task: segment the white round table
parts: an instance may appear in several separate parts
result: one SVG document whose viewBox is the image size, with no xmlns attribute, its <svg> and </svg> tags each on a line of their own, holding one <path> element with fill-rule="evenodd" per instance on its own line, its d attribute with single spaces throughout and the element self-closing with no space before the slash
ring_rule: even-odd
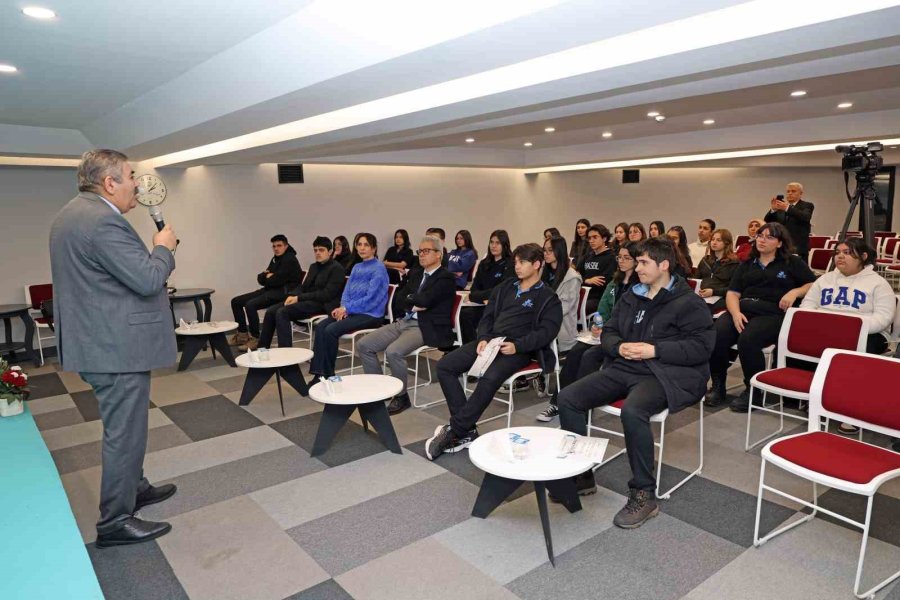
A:
<svg viewBox="0 0 900 600">
<path fill-rule="evenodd" d="M 592 468 L 595 463 L 585 458 L 570 454 L 563 459 L 557 458 L 563 438 L 571 433 L 559 429 L 542 427 L 514 427 L 489 432 L 476 439 L 469 448 L 469 457 L 473 464 L 486 472 L 472 512 L 473 517 L 485 518 L 526 481 L 533 481 L 548 554 L 551 564 L 555 567 L 547 505 L 546 493 L 548 489 L 571 513 L 582 509 L 577 492 L 574 477 Z M 528 457 L 523 460 L 515 460 L 511 455 L 510 436 L 514 433 L 528 440 Z"/>
<path fill-rule="evenodd" d="M 313 356 L 313 351 L 303 348 L 275 348 L 268 350 L 269 358 L 265 361 L 254 362 L 247 353 L 239 355 L 235 360 L 237 366 L 248 368 L 247 376 L 243 387 L 239 405 L 248 405 L 274 374 L 276 378 L 282 414 L 285 415 L 281 382 L 282 378 L 286 381 L 302 396 L 307 396 L 310 390 L 300 371 L 299 364 L 309 361 Z M 260 357 L 259 351 L 254 351 L 254 357 Z"/>
<path fill-rule="evenodd" d="M 217 349 L 230 366 L 235 367 L 235 360 L 224 334 L 238 328 L 238 324 L 233 321 L 218 321 L 216 322 L 201 322 L 192 327 L 185 327 L 181 326 L 175 329 L 176 335 L 183 336 L 183 351 L 177 370 L 181 371 L 185 370 L 200 351 L 209 343 L 213 358 Z"/>
<path fill-rule="evenodd" d="M 335 438 L 338 432 L 349 419 L 354 410 L 358 410 L 365 429 L 368 430 L 368 422 L 374 426 L 382 442 L 390 451 L 398 454 L 402 452 L 384 402 L 403 391 L 403 383 L 398 379 L 390 376 L 375 374 L 361 374 L 342 377 L 342 381 L 333 383 L 335 389 L 330 394 L 324 381 L 310 387 L 309 394 L 311 399 L 324 405 L 321 421 L 310 456 L 316 456 L 326 451 Z"/>
</svg>

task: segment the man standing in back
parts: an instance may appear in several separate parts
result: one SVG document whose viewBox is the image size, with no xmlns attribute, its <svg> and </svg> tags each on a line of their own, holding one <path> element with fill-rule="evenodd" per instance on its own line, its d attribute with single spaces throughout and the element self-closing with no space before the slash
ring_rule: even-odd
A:
<svg viewBox="0 0 900 600">
<path fill-rule="evenodd" d="M 804 261 L 808 261 L 809 245 L 809 236 L 811 232 L 811 220 L 815 205 L 802 199 L 803 187 L 800 183 L 793 182 L 786 185 L 785 196 L 782 198 L 776 197 L 771 199 L 770 204 L 771 208 L 764 217 L 765 223 L 777 222 L 785 226 L 789 233 L 797 255 L 801 257 Z"/>
<path fill-rule="evenodd" d="M 134 516 L 143 507 L 171 497 L 177 489 L 171 484 L 154 487 L 143 477 L 143 462 L 147 440 L 151 369 L 173 366 L 176 360 L 176 344 L 165 283 L 175 266 L 176 237 L 170 225 L 153 235 L 153 250 L 149 252 L 140 237 L 123 215 L 136 206 L 137 183 L 126 155 L 110 149 L 85 152 L 77 174 L 80 193 L 59 212 L 50 229 L 50 251 L 54 296 L 54 313 L 60 361 L 65 371 L 76 371 L 93 388 L 103 425 L 100 518 L 97 524 L 97 548 L 138 543 L 158 538 L 172 530 L 168 523 L 145 521 Z"/>
</svg>

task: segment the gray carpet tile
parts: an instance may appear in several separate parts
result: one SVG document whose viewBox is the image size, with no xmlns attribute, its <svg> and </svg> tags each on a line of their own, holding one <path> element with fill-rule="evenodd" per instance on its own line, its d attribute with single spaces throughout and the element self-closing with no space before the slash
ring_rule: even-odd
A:
<svg viewBox="0 0 900 600">
<path fill-rule="evenodd" d="M 56 372 L 29 376 L 28 385 L 30 392 L 30 398 L 36 399 L 41 398 L 61 395 L 69 392 Z M 30 363 L 26 363 L 21 366 L 25 372 L 29 372 Z"/>
<path fill-rule="evenodd" d="M 86 421 L 99 420 L 100 416 L 98 402 L 92 390 L 71 393 L 71 396 L 77 407 Z"/>
<path fill-rule="evenodd" d="M 178 485 L 178 493 L 166 502 L 146 507 L 142 512 L 146 518 L 153 520 L 164 520 L 183 513 L 298 478 L 327 468 L 324 464 L 312 458 L 303 450 L 295 445 L 230 462 L 187 474 L 164 481 Z M 165 483 L 160 481 L 153 484 Z"/>
<path fill-rule="evenodd" d="M 332 579 L 329 580 L 286 598 L 283 600 L 353 600 L 353 597 L 347 592 L 336 582 Z"/>
<path fill-rule="evenodd" d="M 741 547 L 669 516 L 660 515 L 634 531 L 612 527 L 559 556 L 555 570 L 548 562 L 508 584 L 507 588 L 525 600 L 557 600 L 561 598 L 593 600 L 597 598 L 673 600 L 678 599 L 742 553 Z"/>
<path fill-rule="evenodd" d="M 49 430 L 85 422 L 80 411 L 76 408 L 67 409 L 60 410 L 34 415 L 34 421 L 39 430 Z"/>
<path fill-rule="evenodd" d="M 896 546 L 900 546 L 900 499 L 881 494 L 876 494 L 874 500 L 872 511 L 872 523 L 870 527 L 870 536 Z M 820 506 L 848 517 L 862 524 L 865 518 L 867 498 L 862 496 L 832 489 L 820 495 Z M 849 528 L 860 533 L 861 529 L 852 526 L 825 514 L 819 513 L 819 517 L 836 524 Z"/>
<path fill-rule="evenodd" d="M 385 451 L 384 446 L 374 431 L 365 432 L 363 428 L 352 421 L 348 421 L 338 433 L 330 447 L 322 455 L 315 457 L 329 466 L 337 466 Z M 269 426 L 308 452 L 311 452 L 321 418 L 321 413 L 316 413 L 274 423 Z"/>
<path fill-rule="evenodd" d="M 60 474 L 71 473 L 101 465 L 101 441 L 97 441 L 52 451 L 51 455 Z M 167 425 L 160 427 L 149 428 L 148 434 L 147 453 L 190 443 L 190 439 L 176 425 Z"/>
<path fill-rule="evenodd" d="M 323 517 L 288 530 L 288 534 L 330 574 L 335 576 L 468 519 L 478 492 L 477 488 L 453 475 L 446 473 Z"/>
<path fill-rule="evenodd" d="M 87 550 L 92 562 L 106 600 L 188 600 L 188 597 L 158 545 L 157 540 L 142 544 L 101 549 L 97 549 L 93 543 L 87 545 Z"/>
<path fill-rule="evenodd" d="M 208 381 L 207 383 L 221 394 L 238 391 L 242 390 L 246 378 L 246 374 L 239 374 L 230 377 Z"/>
<path fill-rule="evenodd" d="M 243 430 L 262 425 L 261 421 L 245 411 L 223 396 L 218 395 L 166 406 L 162 408 L 163 412 L 194 441 L 198 441 Z"/>
</svg>

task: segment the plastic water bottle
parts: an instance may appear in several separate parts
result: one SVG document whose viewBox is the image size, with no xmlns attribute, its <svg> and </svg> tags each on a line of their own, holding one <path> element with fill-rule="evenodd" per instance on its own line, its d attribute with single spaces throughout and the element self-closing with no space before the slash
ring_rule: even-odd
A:
<svg viewBox="0 0 900 600">
<path fill-rule="evenodd" d="M 602 317 L 598 312 L 593 315 L 591 326 L 591 333 L 594 338 L 599 338 L 602 332 L 604 322 Z"/>
</svg>

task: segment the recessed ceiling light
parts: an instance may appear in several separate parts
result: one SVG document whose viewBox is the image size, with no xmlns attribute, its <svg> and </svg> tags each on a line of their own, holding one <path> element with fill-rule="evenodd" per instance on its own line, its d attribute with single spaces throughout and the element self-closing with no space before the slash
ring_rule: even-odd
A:
<svg viewBox="0 0 900 600">
<path fill-rule="evenodd" d="M 470 138 L 466 138 L 465 141 L 467 143 L 473 143 L 475 142 L 475 138 L 469 137 Z"/>
<path fill-rule="evenodd" d="M 836 106 L 840 109 L 845 109 L 850 108 L 854 105 L 853 104 L 852 102 L 843 102 L 841 103 Z"/>
<path fill-rule="evenodd" d="M 713 119 L 707 119 L 703 121 L 704 126 L 705 125 L 711 125 L 715 124 L 715 120 Z"/>
<path fill-rule="evenodd" d="M 543 130 L 547 133 L 552 133 L 556 131 L 554 127 L 547 127 Z"/>
<path fill-rule="evenodd" d="M 613 136 L 612 132 L 606 131 L 601 134 L 603 138 L 609 138 Z"/>
<path fill-rule="evenodd" d="M 27 16 L 37 19 L 45 20 L 52 19 L 56 17 L 56 13 L 52 10 L 40 7 L 32 7 L 34 6 L 22 9 L 22 12 Z"/>
<path fill-rule="evenodd" d="M 896 149 L 899 147 L 895 146 L 889 146 L 889 149 Z"/>
<path fill-rule="evenodd" d="M 650 111 L 652 112 L 648 112 L 647 115 L 648 117 L 653 118 L 658 116 L 661 114 L 657 111 Z"/>
<path fill-rule="evenodd" d="M 0 64 L 0 73 L 13 73 L 17 71 L 17 69 L 15 66 L 6 64 Z"/>
<path fill-rule="evenodd" d="M 533 145 L 533 143 L 531 142 L 525 142 L 523 145 L 526 147 L 532 147 Z"/>
<path fill-rule="evenodd" d="M 795 97 L 801 97 L 806 95 L 808 93 L 804 90 L 798 90 L 791 92 L 790 96 Z"/>
<path fill-rule="evenodd" d="M 662 122 L 667 118 L 663 115 L 657 115 L 654 119 L 658 122 Z"/>
</svg>

